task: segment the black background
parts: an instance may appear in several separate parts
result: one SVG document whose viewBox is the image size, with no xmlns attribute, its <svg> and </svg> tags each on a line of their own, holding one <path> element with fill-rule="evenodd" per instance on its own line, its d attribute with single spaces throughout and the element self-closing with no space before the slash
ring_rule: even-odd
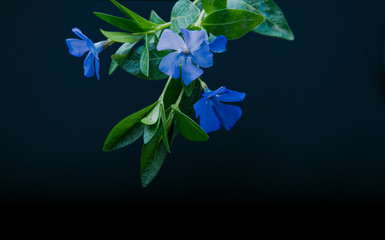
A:
<svg viewBox="0 0 385 240">
<path fill-rule="evenodd" d="M 119 15 L 118 10 L 108 1 L 72 1 L 6 1 L 0 10 L 1 37 L 0 41 L 1 51 L 1 118 L 0 203 L 5 204 L 47 204 L 122 205 L 136 203 L 188 203 L 293 205 L 297 204 L 320 205 L 382 204 L 385 199 L 385 107 L 384 62 L 385 0 L 308 1 L 302 0 L 276 0 L 283 11 L 296 37 L 292 42 L 251 33 L 242 38 L 228 43 L 228 52 L 214 55 L 214 67 L 205 70 L 203 78 L 213 90 L 221 86 L 248 93 L 245 101 L 239 104 L 243 110 L 243 116 L 230 132 L 223 130 L 210 134 L 210 141 L 201 143 L 191 142 L 179 136 L 173 144 L 172 150 L 158 176 L 148 188 L 144 189 L 140 185 L 139 165 L 141 141 L 119 151 L 104 153 L 102 149 L 105 138 L 114 125 L 128 115 L 154 102 L 162 91 L 165 81 L 147 81 L 138 79 L 119 69 L 113 76 L 108 77 L 109 57 L 116 49 L 115 45 L 101 54 L 101 80 L 84 78 L 82 70 L 83 59 L 70 56 L 64 39 L 76 37 L 70 30 L 77 26 L 95 42 L 104 39 L 98 29 L 114 30 L 91 13 L 97 11 Z M 152 8 L 168 22 L 173 2 L 127 1 L 122 3 L 143 16 L 148 17 Z"/>
</svg>

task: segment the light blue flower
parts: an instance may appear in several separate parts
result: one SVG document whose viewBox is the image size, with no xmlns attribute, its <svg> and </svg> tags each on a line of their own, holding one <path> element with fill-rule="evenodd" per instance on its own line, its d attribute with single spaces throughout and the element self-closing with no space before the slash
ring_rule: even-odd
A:
<svg viewBox="0 0 385 240">
<path fill-rule="evenodd" d="M 200 125 L 205 132 L 207 133 L 219 130 L 221 126 L 229 131 L 235 124 L 240 118 L 242 114 L 242 110 L 238 106 L 228 105 L 221 102 L 237 102 L 241 101 L 245 98 L 246 94 L 240 92 L 229 90 L 224 87 L 220 87 L 220 88 L 214 91 L 207 89 L 205 93 L 202 94 L 202 98 L 196 103 L 194 105 L 194 109 L 196 113 L 196 118 L 200 117 Z"/>
<path fill-rule="evenodd" d="M 157 47 L 157 51 L 170 50 L 176 50 L 163 58 L 159 66 L 159 69 L 166 74 L 176 79 L 177 79 L 181 76 L 185 84 L 188 85 L 203 74 L 203 70 L 198 67 L 199 66 L 205 68 L 211 67 L 213 64 L 213 55 L 207 41 L 207 34 L 204 30 L 200 31 L 190 31 L 183 28 L 181 30 L 184 40 L 176 33 L 168 29 L 164 30 L 159 40 Z"/>
<path fill-rule="evenodd" d="M 100 79 L 99 73 L 100 65 L 98 54 L 113 42 L 110 40 L 102 41 L 94 44 L 90 39 L 86 36 L 77 28 L 73 28 L 72 31 L 81 39 L 73 39 L 75 38 L 66 39 L 66 42 L 69 49 L 70 54 L 76 57 L 81 57 L 87 52 L 89 52 L 85 59 L 84 64 L 84 75 L 87 77 L 92 77 L 96 74 L 97 78 Z"/>
</svg>

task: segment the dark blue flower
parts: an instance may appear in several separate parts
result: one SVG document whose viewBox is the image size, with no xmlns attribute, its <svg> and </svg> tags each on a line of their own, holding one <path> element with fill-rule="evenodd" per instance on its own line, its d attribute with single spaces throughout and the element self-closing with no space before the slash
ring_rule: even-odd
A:
<svg viewBox="0 0 385 240">
<path fill-rule="evenodd" d="M 92 77 L 96 74 L 97 78 L 100 79 L 99 72 L 100 64 L 98 54 L 113 42 L 110 40 L 102 41 L 94 44 L 90 39 L 86 36 L 77 28 L 73 28 L 72 31 L 81 39 L 73 39 L 75 38 L 66 39 L 66 42 L 69 49 L 70 54 L 76 57 L 81 57 L 87 52 L 89 52 L 85 59 L 84 64 L 84 75 L 87 77 Z"/>
<path fill-rule="evenodd" d="M 202 94 L 202 98 L 196 103 L 194 105 L 194 109 L 196 113 L 197 119 L 200 115 L 200 125 L 205 132 L 209 133 L 220 129 L 222 125 L 228 132 L 235 124 L 240 118 L 242 114 L 242 110 L 238 106 L 228 105 L 221 102 L 235 102 L 242 101 L 245 97 L 246 94 L 235 91 L 229 90 L 224 87 L 220 87 L 220 88 L 214 91 L 207 89 L 205 93 Z"/>
<path fill-rule="evenodd" d="M 159 69 L 166 74 L 177 80 L 182 75 L 182 79 L 187 86 L 194 80 L 203 74 L 203 70 L 198 67 L 198 66 L 206 68 L 213 66 L 213 54 L 211 53 L 209 45 L 206 39 L 208 34 L 204 30 L 200 31 L 190 31 L 183 28 L 181 30 L 184 40 L 176 33 L 168 29 L 164 30 L 159 40 L 157 47 L 157 51 L 168 50 L 176 50 L 163 58 L 159 66 Z"/>
</svg>

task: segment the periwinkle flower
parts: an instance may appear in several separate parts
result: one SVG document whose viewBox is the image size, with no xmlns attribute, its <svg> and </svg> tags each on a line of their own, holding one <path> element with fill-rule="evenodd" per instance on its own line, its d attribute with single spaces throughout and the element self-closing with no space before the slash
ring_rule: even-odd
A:
<svg viewBox="0 0 385 240">
<path fill-rule="evenodd" d="M 176 33 L 168 29 L 164 30 L 159 40 L 157 47 L 157 51 L 168 50 L 176 50 L 163 58 L 159 66 L 159 69 L 166 74 L 176 79 L 177 79 L 181 76 L 185 84 L 188 85 L 203 74 L 203 70 L 199 67 L 207 68 L 213 66 L 213 54 L 210 49 L 207 39 L 207 34 L 204 30 L 198 31 L 192 31 L 182 28 L 181 30 L 184 40 Z"/>
<path fill-rule="evenodd" d="M 208 37 L 206 33 L 206 37 L 205 39 L 208 44 L 209 44 L 209 48 L 212 52 L 217 53 L 222 53 L 226 51 L 227 39 L 225 36 L 221 35 L 217 37 L 211 42 L 208 41 Z"/>
<path fill-rule="evenodd" d="M 242 114 L 242 110 L 237 106 L 225 104 L 221 102 L 237 102 L 241 101 L 245 98 L 246 94 L 239 92 L 226 89 L 226 87 L 220 87 L 218 90 L 212 91 L 208 89 L 202 94 L 202 98 L 194 104 L 194 109 L 196 113 L 196 117 L 200 117 L 200 125 L 206 133 L 212 132 L 218 130 L 223 126 L 226 130 L 230 130 L 240 118 Z"/>
<path fill-rule="evenodd" d="M 98 54 L 113 42 L 110 40 L 102 41 L 94 44 L 90 39 L 86 36 L 77 28 L 73 28 L 72 31 L 81 39 L 73 39 L 75 38 L 66 39 L 66 42 L 69 49 L 70 54 L 76 57 L 81 57 L 87 52 L 89 52 L 85 59 L 84 64 L 84 77 L 92 77 L 96 74 L 97 78 L 100 79 L 99 73 L 100 65 Z"/>
</svg>

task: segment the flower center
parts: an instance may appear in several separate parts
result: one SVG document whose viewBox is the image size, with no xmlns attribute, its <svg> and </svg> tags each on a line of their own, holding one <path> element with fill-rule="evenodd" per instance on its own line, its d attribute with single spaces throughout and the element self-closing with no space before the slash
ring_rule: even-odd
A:
<svg viewBox="0 0 385 240">
<path fill-rule="evenodd" d="M 183 52 L 185 55 L 189 55 L 190 54 L 190 50 L 187 48 L 186 47 L 183 51 Z"/>
</svg>

